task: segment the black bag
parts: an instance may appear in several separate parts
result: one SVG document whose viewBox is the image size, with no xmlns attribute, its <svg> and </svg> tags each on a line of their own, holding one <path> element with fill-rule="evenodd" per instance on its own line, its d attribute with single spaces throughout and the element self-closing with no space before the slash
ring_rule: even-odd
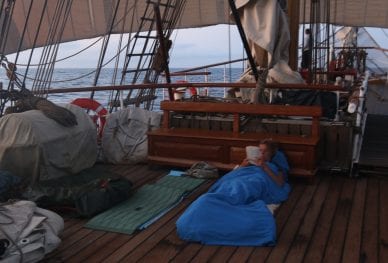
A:
<svg viewBox="0 0 388 263">
<path fill-rule="evenodd" d="M 75 210 L 78 215 L 89 217 L 105 210 L 127 199 L 130 195 L 132 184 L 129 180 L 109 170 L 98 167 L 94 167 L 83 171 L 76 175 L 68 176 L 39 182 L 24 192 L 24 198 L 36 202 L 40 207 L 52 209 L 70 209 Z"/>
<path fill-rule="evenodd" d="M 89 217 L 104 211 L 125 200 L 129 198 L 132 185 L 130 181 L 124 178 L 114 179 L 115 180 L 105 179 L 100 180 L 97 182 L 92 182 L 79 191 L 75 199 L 75 206 L 77 211 L 80 215 L 85 217 Z"/>
</svg>

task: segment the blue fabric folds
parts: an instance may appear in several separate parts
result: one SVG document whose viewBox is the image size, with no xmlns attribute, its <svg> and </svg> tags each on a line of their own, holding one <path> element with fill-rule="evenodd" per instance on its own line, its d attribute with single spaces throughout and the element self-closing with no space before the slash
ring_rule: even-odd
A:
<svg viewBox="0 0 388 263">
<path fill-rule="evenodd" d="M 286 200 L 290 191 L 290 186 L 286 183 L 281 187 L 276 184 L 260 167 L 254 166 L 248 166 L 232 171 L 221 178 L 210 188 L 208 192 L 192 203 L 176 222 L 177 232 L 180 238 L 184 240 L 199 242 L 203 244 L 214 245 L 255 246 L 271 246 L 276 244 L 276 225 L 274 217 L 268 209 L 266 204 L 279 203 Z M 277 172 L 279 166 L 272 163 L 267 163 L 274 172 Z M 284 166 L 279 168 L 285 170 Z"/>
</svg>

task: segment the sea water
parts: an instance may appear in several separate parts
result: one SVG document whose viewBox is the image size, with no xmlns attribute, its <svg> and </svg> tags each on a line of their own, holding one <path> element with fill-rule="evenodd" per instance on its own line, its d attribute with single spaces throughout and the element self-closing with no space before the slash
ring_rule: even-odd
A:
<svg viewBox="0 0 388 263">
<path fill-rule="evenodd" d="M 60 69 L 55 69 L 53 75 L 52 80 L 50 85 L 50 89 L 67 88 L 91 87 L 95 81 L 96 69 L 84 68 L 62 68 Z M 171 78 L 172 83 L 182 80 L 189 82 L 235 82 L 243 73 L 243 68 L 210 68 L 206 70 L 211 74 L 207 75 L 181 76 Z M 89 98 L 92 92 L 88 91 L 89 92 L 81 92 L 54 94 L 49 94 L 48 99 L 56 103 L 68 103 L 77 98 Z M 18 76 L 21 81 L 25 80 L 25 85 L 27 89 L 31 89 L 34 85 L 36 87 L 39 82 L 36 78 L 36 69 L 34 68 L 29 69 L 26 77 L 24 77 L 25 70 L 22 68 L 17 70 Z M 101 70 L 97 83 L 97 86 L 105 86 L 112 85 L 112 81 L 114 74 L 114 69 L 110 68 Z M 96 91 L 94 97 L 94 99 L 101 103 L 102 105 L 107 106 L 112 97 L 112 91 Z M 208 96 L 223 97 L 225 90 L 224 88 L 208 88 Z M 2 67 L 0 70 L 0 82 L 5 90 L 8 88 L 9 82 L 5 71 Z M 156 92 L 158 97 L 154 104 L 154 108 L 158 110 L 160 101 L 166 96 L 167 92 L 160 89 Z M 172 72 L 179 71 L 185 69 L 179 68 L 174 68 L 169 70 Z M 121 76 L 121 70 L 117 70 L 117 75 L 119 79 Z M 163 77 L 159 77 L 159 82 L 163 83 Z M 199 92 L 204 92 L 204 87 Z M 116 81 L 116 85 L 120 82 Z M 124 91 L 125 95 L 128 91 Z M 203 72 L 205 70 L 199 70 Z"/>
</svg>

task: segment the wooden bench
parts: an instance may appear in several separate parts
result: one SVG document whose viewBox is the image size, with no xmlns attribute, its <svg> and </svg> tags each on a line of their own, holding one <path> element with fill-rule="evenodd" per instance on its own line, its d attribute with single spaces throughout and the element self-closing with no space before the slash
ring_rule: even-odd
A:
<svg viewBox="0 0 388 263">
<path fill-rule="evenodd" d="M 231 170 L 245 158 L 245 147 L 249 145 L 258 145 L 262 139 L 271 138 L 279 143 L 280 148 L 285 152 L 291 168 L 290 175 L 313 178 L 317 169 L 317 149 L 320 138 L 319 133 L 319 120 L 322 114 L 321 106 L 294 106 L 228 103 L 161 101 L 161 109 L 164 113 L 162 127 L 148 133 L 148 159 L 150 163 L 183 167 L 189 167 L 194 163 L 200 161 L 206 161 L 222 170 Z M 282 118 L 291 116 L 300 117 L 309 117 L 311 121 L 311 133 L 302 135 L 283 135 L 265 132 L 245 132 L 241 130 L 241 116 L 261 116 Z M 233 118 L 232 131 L 218 131 L 193 128 L 179 128 L 171 126 L 171 114 L 176 113 L 210 113 L 231 114 Z"/>
</svg>

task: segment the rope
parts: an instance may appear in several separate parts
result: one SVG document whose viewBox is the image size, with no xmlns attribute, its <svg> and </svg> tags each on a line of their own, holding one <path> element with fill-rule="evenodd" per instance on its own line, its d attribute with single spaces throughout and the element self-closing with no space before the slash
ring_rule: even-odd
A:
<svg viewBox="0 0 388 263">
<path fill-rule="evenodd" d="M 96 72 L 96 68 L 95 70 L 91 71 L 90 72 L 75 78 L 70 79 L 58 80 L 51 80 L 50 83 L 59 83 L 72 81 L 81 79 L 82 78 L 86 77 Z M 117 57 L 121 54 L 126 47 L 125 45 L 120 51 L 120 52 L 115 55 L 111 58 L 104 64 L 101 66 L 104 67 L 107 65 Z M 42 82 L 47 82 L 47 81 L 43 79 L 39 79 L 33 78 L 27 76 L 26 78 L 30 80 L 36 80 Z M 21 74 L 16 72 L 16 75 L 20 75 L 21 77 Z"/>
<path fill-rule="evenodd" d="M 42 9 L 42 12 L 37 29 L 37 32 L 39 32 L 41 27 L 44 15 L 44 13 L 46 10 L 48 0 L 45 0 L 44 5 Z M 25 84 L 26 76 L 27 76 L 30 65 L 31 59 L 32 61 L 32 56 L 34 49 L 35 48 L 33 48 L 30 53 L 30 55 L 28 61 L 27 68 L 26 68 L 23 80 L 23 83 L 22 85 L 24 88 Z M 38 34 L 35 34 L 34 42 L 33 43 L 33 47 L 35 47 L 38 38 Z"/>
<path fill-rule="evenodd" d="M 85 51 L 93 46 L 99 42 L 103 37 L 100 37 L 94 42 L 77 52 L 68 56 L 58 59 L 53 62 L 46 63 L 46 64 L 59 62 L 63 61 L 80 54 L 81 53 Z M 19 66 L 36 66 L 45 65 L 45 63 L 41 64 L 32 64 L 28 63 L 28 64 L 17 63 L 16 65 Z"/>
<path fill-rule="evenodd" d="M 64 7 L 64 2 L 58 2 L 56 8 L 54 15 L 55 15 L 55 18 L 49 31 L 46 44 L 44 51 L 45 55 L 40 58 L 42 62 L 45 58 L 47 62 L 48 61 L 55 61 L 65 26 L 70 13 L 72 4 L 72 0 L 65 2 L 68 4 Z M 44 78 L 45 82 L 34 81 L 33 84 L 32 90 L 40 91 L 41 94 L 45 94 L 41 91 L 47 91 L 48 87 L 51 82 L 54 69 L 54 63 L 45 64 L 45 65 L 38 68 L 38 75 L 44 76 L 36 79 Z M 50 43 L 55 43 L 48 46 L 46 46 Z M 62 25 L 60 23 L 62 18 Z"/>
<path fill-rule="evenodd" d="M 96 71 L 95 80 L 94 78 L 93 86 L 95 86 L 97 85 L 101 70 L 102 66 L 105 56 L 106 52 L 109 42 L 112 31 L 115 24 L 115 19 L 116 19 L 120 3 L 121 0 L 117 0 L 114 13 L 108 33 L 109 34 L 102 39 L 104 39 L 101 48 L 99 59 Z M 96 91 L 92 91 L 90 97 L 92 100 Z"/>
<path fill-rule="evenodd" d="M 268 73 L 268 68 L 263 68 L 265 69 L 258 70 L 258 79 L 256 83 L 256 87 L 254 91 L 251 95 L 251 99 L 250 102 L 254 104 L 259 104 L 257 103 L 265 104 L 268 102 L 267 101 L 265 97 L 264 90 L 266 86 L 266 81 Z"/>
</svg>

